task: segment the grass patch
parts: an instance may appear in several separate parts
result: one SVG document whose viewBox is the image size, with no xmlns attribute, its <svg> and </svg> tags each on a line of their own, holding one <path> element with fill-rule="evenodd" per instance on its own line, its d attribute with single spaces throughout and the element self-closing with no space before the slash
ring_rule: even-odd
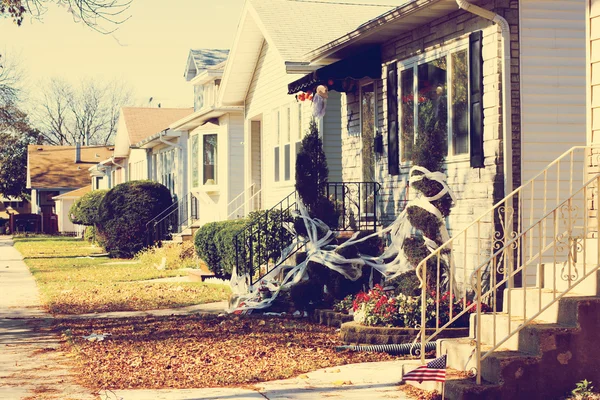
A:
<svg viewBox="0 0 600 400">
<path fill-rule="evenodd" d="M 72 238 L 18 238 L 15 247 L 24 255 L 26 263 L 38 283 L 43 304 L 48 311 L 54 314 L 78 314 L 119 311 L 139 311 L 166 308 L 173 308 L 224 300 L 228 298 L 230 291 L 227 286 L 192 282 L 144 282 L 148 280 L 178 276 L 183 273 L 176 270 L 159 270 L 155 265 L 148 262 L 128 263 L 132 260 L 121 260 L 90 256 L 101 253 L 101 249 L 90 247 L 87 242 Z"/>
</svg>

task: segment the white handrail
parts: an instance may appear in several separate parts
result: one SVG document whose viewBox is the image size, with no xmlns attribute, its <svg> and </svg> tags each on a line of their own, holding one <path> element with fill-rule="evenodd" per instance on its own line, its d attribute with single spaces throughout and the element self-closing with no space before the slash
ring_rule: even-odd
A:
<svg viewBox="0 0 600 400">
<path fill-rule="evenodd" d="M 230 212 L 227 218 L 228 219 L 232 219 L 232 217 L 234 217 L 238 216 L 238 211 L 242 209 L 244 209 L 243 216 L 246 216 L 249 212 L 253 210 L 253 207 L 251 207 L 255 198 L 258 198 L 260 200 L 259 194 L 260 195 L 263 189 L 259 189 L 259 190 L 252 194 L 248 199 L 248 200 L 243 203 L 234 210 Z M 254 183 L 249 189 L 251 190 L 255 187 Z M 259 203 L 259 207 L 260 209 L 260 205 Z"/>
</svg>

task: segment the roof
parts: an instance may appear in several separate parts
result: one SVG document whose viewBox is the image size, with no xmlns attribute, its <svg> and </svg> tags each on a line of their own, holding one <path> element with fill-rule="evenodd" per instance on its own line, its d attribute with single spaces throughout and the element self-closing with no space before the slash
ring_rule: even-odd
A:
<svg viewBox="0 0 600 400">
<path fill-rule="evenodd" d="M 214 67 L 219 67 L 222 63 L 226 61 L 230 50 L 224 49 L 191 49 L 189 55 L 184 76 L 188 81 L 197 75 L 199 71 L 210 69 Z"/>
<path fill-rule="evenodd" d="M 139 142 L 168 128 L 170 124 L 192 113 L 194 108 L 152 108 L 122 107 L 122 114 L 129 137 L 130 144 L 134 144 Z"/>
<path fill-rule="evenodd" d="M 54 200 L 69 199 L 76 199 L 80 198 L 84 195 L 92 191 L 92 189 L 91 185 L 89 185 L 84 187 L 65 193 L 58 196 L 53 197 Z"/>
<path fill-rule="evenodd" d="M 76 163 L 75 158 L 76 151 L 74 146 L 54 146 L 28 145 L 28 187 L 36 189 L 79 188 L 89 185 L 90 179 L 88 168 L 111 156 L 114 149 L 112 146 L 83 146 L 80 150 L 80 162 Z"/>
<path fill-rule="evenodd" d="M 395 8 L 392 1 L 386 4 L 356 4 L 340 2 L 332 2 L 301 0 L 249 0 L 259 18 L 269 42 L 276 47 L 284 61 L 302 61 L 305 54 L 336 39 L 345 34 L 356 29 L 363 24 Z"/>
<path fill-rule="evenodd" d="M 316 62 L 320 64 L 333 62 L 359 52 L 366 47 L 381 44 L 415 30 L 421 26 L 460 9 L 455 0 L 409 0 L 386 12 L 377 17 L 343 33 L 338 37 L 314 47 L 304 54 L 303 61 Z"/>
<path fill-rule="evenodd" d="M 247 0 L 238 28 L 233 46 L 224 73 L 218 102 L 223 105 L 241 105 L 249 88 L 262 47 L 265 40 L 279 55 L 283 66 L 288 62 L 296 62 L 303 61 L 306 53 L 326 44 L 380 15 L 394 9 L 393 5 L 336 3 L 320 1 L 278 0 Z"/>
</svg>

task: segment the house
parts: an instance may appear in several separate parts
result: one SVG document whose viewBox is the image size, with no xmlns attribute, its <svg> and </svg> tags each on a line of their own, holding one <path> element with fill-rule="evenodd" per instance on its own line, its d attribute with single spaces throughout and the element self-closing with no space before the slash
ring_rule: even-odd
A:
<svg viewBox="0 0 600 400">
<path fill-rule="evenodd" d="M 79 237 L 83 235 L 85 226 L 71 222 L 70 215 L 70 210 L 75 201 L 91 191 L 92 189 L 91 185 L 89 185 L 84 187 L 53 197 L 55 204 L 55 210 L 57 217 L 58 231 L 62 233 L 67 233 L 74 234 Z"/>
<path fill-rule="evenodd" d="M 391 9 L 390 6 L 331 3 L 316 1 L 248 0 L 245 4 L 234 42 L 223 76 L 217 104 L 224 106 L 243 107 L 244 154 L 242 159 L 245 165 L 244 181 L 245 199 L 249 211 L 258 203 L 265 209 L 272 207 L 294 191 L 295 177 L 295 156 L 299 148 L 299 144 L 308 128 L 311 111 L 310 102 L 298 102 L 295 97 L 287 95 L 287 85 L 311 69 L 303 60 L 304 54 L 358 27 L 365 22 Z M 328 99 L 327 114 L 318 121 L 329 168 L 329 180 L 333 182 L 342 181 L 341 131 L 344 124 L 341 118 L 340 97 L 339 93 L 332 92 Z"/>
<path fill-rule="evenodd" d="M 114 148 L 110 146 L 63 146 L 29 145 L 28 150 L 27 181 L 27 188 L 31 190 L 31 213 L 41 215 L 41 225 L 40 229 L 43 233 L 52 234 L 60 232 L 58 221 L 64 214 L 58 217 L 54 197 L 89 185 L 89 168 L 106 159 L 113 153 Z"/>
<path fill-rule="evenodd" d="M 222 85 L 223 72 L 228 61 L 229 50 L 207 49 L 192 49 L 189 54 L 184 76 L 193 88 L 194 98 L 194 112 L 172 123 L 169 129 L 185 132 L 188 138 L 187 151 L 188 162 L 187 175 L 187 187 L 193 201 L 197 202 L 199 211 L 197 218 L 196 225 L 200 226 L 208 222 L 223 220 L 237 217 L 239 213 L 237 202 L 244 192 L 243 131 L 243 106 L 221 106 L 217 101 Z"/>
<path fill-rule="evenodd" d="M 288 85 L 290 94 L 347 78 L 357 78 L 342 90 L 342 172 L 344 181 L 374 180 L 381 184 L 378 212 L 383 220 L 393 220 L 399 213 L 398 204 L 405 198 L 411 165 L 410 156 L 418 131 L 419 119 L 425 117 L 427 102 L 445 102 L 447 133 L 447 154 L 445 167 L 449 185 L 458 199 L 446 223 L 451 235 L 459 232 L 505 196 L 535 175 L 572 146 L 585 144 L 585 1 L 545 2 L 526 0 L 505 2 L 479 1 L 476 7 L 462 0 L 430 0 L 403 4 L 325 44 L 305 53 L 304 61 L 317 69 Z M 521 194 L 521 204 L 533 205 L 518 212 L 524 221 L 536 220 L 552 207 L 531 192 Z M 466 258 L 464 275 L 468 276 L 481 259 L 480 245 L 456 251 L 458 257 Z M 498 232 L 498 221 L 486 221 L 479 236 L 484 244 L 492 245 Z M 359 79 L 367 59 L 381 59 L 379 75 Z M 527 279 L 529 284 L 535 284 L 535 271 L 529 271 Z M 377 138 L 381 146 L 371 145 Z M 560 191 L 566 193 L 567 184 Z"/>
</svg>

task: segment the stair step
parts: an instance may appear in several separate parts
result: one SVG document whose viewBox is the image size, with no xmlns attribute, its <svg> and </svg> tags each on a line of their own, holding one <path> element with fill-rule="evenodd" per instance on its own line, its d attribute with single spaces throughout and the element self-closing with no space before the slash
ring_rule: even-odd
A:
<svg viewBox="0 0 600 400">
<path fill-rule="evenodd" d="M 448 379 L 445 384 L 444 398 L 448 400 L 479 400 L 483 399 L 488 400 L 498 400 L 502 399 L 502 388 L 500 385 L 484 382 L 480 385 L 477 385 L 474 378 L 465 378 L 461 379 Z"/>
<path fill-rule="evenodd" d="M 496 351 L 491 354 L 481 362 L 481 371 L 482 379 L 493 384 L 503 384 L 506 379 L 521 379 L 526 370 L 539 362 L 541 358 L 524 352 L 516 351 Z"/>
<path fill-rule="evenodd" d="M 579 262 L 570 266 L 566 263 L 548 264 L 543 264 L 542 267 L 543 272 L 540 284 L 543 288 L 560 292 L 566 291 L 571 286 L 578 280 L 598 265 L 598 260 L 594 263 L 588 262 Z M 574 290 L 583 295 L 587 295 L 594 296 L 600 293 L 600 273 L 596 272 L 591 274 L 586 278 L 575 286 Z M 570 282 L 567 277 L 570 271 L 575 280 Z"/>
</svg>

